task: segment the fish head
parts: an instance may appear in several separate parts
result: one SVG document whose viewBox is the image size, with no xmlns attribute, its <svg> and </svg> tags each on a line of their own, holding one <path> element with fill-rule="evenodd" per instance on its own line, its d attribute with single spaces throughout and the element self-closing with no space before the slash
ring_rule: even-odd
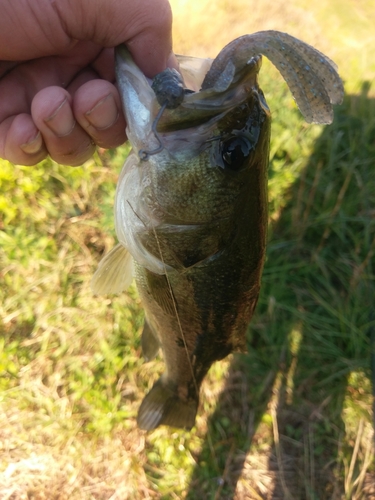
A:
<svg viewBox="0 0 375 500">
<path fill-rule="evenodd" d="M 269 115 L 269 110 L 263 95 L 259 88 L 257 76 L 261 67 L 262 57 L 258 55 L 250 57 L 248 61 L 235 64 L 229 60 L 212 86 L 204 89 L 200 88 L 213 62 L 220 60 L 220 53 L 216 60 L 177 56 L 186 89 L 186 94 L 181 105 L 173 109 L 165 109 L 155 124 L 156 116 L 161 109 L 151 85 L 151 81 L 139 70 L 126 47 L 122 45 L 116 49 L 116 75 L 127 122 L 127 134 L 134 151 L 152 151 L 159 145 L 155 136 L 155 127 L 163 137 L 163 146 L 172 157 L 183 149 L 181 142 L 190 143 L 186 148 L 195 155 L 202 142 L 195 136 L 200 135 L 207 141 L 213 138 L 212 133 L 217 122 L 222 121 L 219 128 L 222 134 L 225 126 L 236 129 L 242 124 L 236 123 L 239 113 L 237 112 L 232 124 L 228 118 L 228 113 L 259 92 L 262 107 Z M 154 160 L 160 164 L 160 156 Z M 245 108 L 242 114 L 247 115 Z"/>
<path fill-rule="evenodd" d="M 186 85 L 190 87 L 180 105 L 173 109 L 164 109 L 156 122 L 160 107 L 149 81 L 136 66 L 126 48 L 122 46 L 117 52 L 117 77 L 127 122 L 127 135 L 133 147 L 133 153 L 119 180 L 116 201 L 116 230 L 118 236 L 136 260 L 151 271 L 161 274 L 172 268 L 191 266 L 217 253 L 225 239 L 223 231 L 228 234 L 228 226 L 238 212 L 254 212 L 264 223 L 266 207 L 266 181 L 270 128 L 270 112 L 263 93 L 259 87 L 258 76 L 262 59 L 259 54 L 238 66 L 228 62 L 219 79 L 209 88 L 199 89 L 213 60 L 179 57 L 180 69 Z M 168 234 L 168 245 L 171 246 L 171 233 L 178 234 L 185 243 L 190 240 L 186 234 L 203 233 L 211 235 L 205 242 L 206 250 L 194 259 L 177 258 L 170 249 L 164 248 L 165 259 L 162 263 L 157 255 L 160 251 L 149 243 L 151 232 L 157 232 L 162 245 L 164 235 Z M 141 157 L 144 151 L 149 153 L 146 160 Z"/>
</svg>

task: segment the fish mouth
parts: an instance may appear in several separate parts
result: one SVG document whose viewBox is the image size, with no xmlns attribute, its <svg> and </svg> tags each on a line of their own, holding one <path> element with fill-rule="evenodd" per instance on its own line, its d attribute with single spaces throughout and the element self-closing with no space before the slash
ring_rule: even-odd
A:
<svg viewBox="0 0 375 500">
<path fill-rule="evenodd" d="M 215 84 L 206 88 L 201 88 L 207 74 L 215 60 L 181 56 L 177 56 L 180 72 L 184 81 L 185 93 L 183 101 L 176 109 L 165 109 L 157 120 L 156 131 L 165 134 L 195 128 L 199 128 L 199 135 L 207 140 L 217 121 L 227 112 L 247 100 L 252 93 L 259 91 L 257 76 L 260 70 L 262 61 L 261 55 L 251 56 L 247 62 L 238 66 L 229 60 Z M 161 108 L 151 87 L 151 83 L 136 65 L 125 45 L 120 45 L 116 50 L 116 75 L 127 123 L 127 135 L 135 150 L 138 151 L 144 148 L 151 150 L 157 146 L 155 139 L 155 118 Z"/>
<path fill-rule="evenodd" d="M 230 60 L 218 79 L 212 87 L 203 88 L 202 84 L 212 64 L 213 60 L 177 56 L 180 66 L 181 73 L 187 87 L 186 94 L 182 103 L 178 108 L 165 110 L 159 120 L 157 129 L 161 132 L 175 131 L 199 126 L 213 118 L 218 117 L 237 106 L 248 99 L 250 94 L 259 91 L 258 81 L 257 77 L 261 67 L 262 59 L 261 54 L 252 57 L 246 62 L 245 66 L 237 67 Z"/>
<path fill-rule="evenodd" d="M 164 110 L 157 127 L 160 132 L 185 129 L 200 125 L 216 116 L 241 103 L 242 98 L 254 90 L 258 90 L 257 77 L 261 64 L 261 54 L 265 55 L 277 68 L 287 83 L 300 110 L 308 123 L 329 124 L 333 119 L 333 105 L 342 103 L 344 92 L 343 84 L 338 74 L 336 65 L 326 56 L 311 46 L 285 33 L 269 30 L 241 36 L 224 47 L 214 60 L 177 56 L 180 63 L 180 71 L 184 78 L 186 87 L 193 92 L 187 92 L 181 105 L 174 110 Z M 137 142 L 145 144 L 149 147 L 153 141 L 152 127 L 159 108 L 155 95 L 149 82 L 135 64 L 125 46 L 121 45 L 116 50 L 116 73 L 130 134 L 129 138 L 137 150 Z"/>
</svg>

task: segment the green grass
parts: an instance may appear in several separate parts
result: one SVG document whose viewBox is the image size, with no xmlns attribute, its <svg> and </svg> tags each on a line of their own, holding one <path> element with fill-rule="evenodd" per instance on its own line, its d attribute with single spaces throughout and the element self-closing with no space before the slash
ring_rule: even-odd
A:
<svg viewBox="0 0 375 500">
<path fill-rule="evenodd" d="M 114 244 L 112 207 L 115 183 L 127 149 L 99 153 L 94 160 L 79 168 L 62 167 L 47 159 L 36 167 L 20 167 L 1 161 L 0 170 L 0 498 L 41 500 L 84 499 L 267 499 L 369 499 L 375 497 L 370 358 L 371 336 L 375 336 L 374 298 L 375 280 L 375 104 L 372 89 L 365 83 L 336 110 L 332 127 L 306 126 L 285 87 L 265 63 L 261 81 L 273 113 L 273 126 L 269 188 L 270 219 L 268 252 L 258 307 L 248 332 L 248 354 L 232 356 L 213 366 L 202 388 L 202 399 L 196 425 L 190 433 L 161 428 L 147 434 L 137 429 L 134 418 L 143 395 L 163 371 L 162 359 L 144 365 L 139 349 L 143 313 L 134 288 L 117 297 L 93 297 L 88 284 L 101 255 Z M 361 86 L 351 80 L 353 90 Z"/>
</svg>

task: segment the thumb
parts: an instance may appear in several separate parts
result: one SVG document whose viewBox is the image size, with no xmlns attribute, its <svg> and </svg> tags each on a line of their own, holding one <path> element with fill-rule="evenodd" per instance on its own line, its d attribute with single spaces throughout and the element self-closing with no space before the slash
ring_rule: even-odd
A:
<svg viewBox="0 0 375 500">
<path fill-rule="evenodd" d="M 168 65 L 176 66 L 176 62 L 171 63 L 172 39 L 171 33 L 172 15 L 168 0 L 26 0 L 21 2 L 5 0 L 2 4 L 2 14 L 0 18 L 0 61 L 20 61 L 52 55 L 60 55 L 71 49 L 78 40 L 93 42 L 103 47 L 113 47 L 121 43 L 127 44 L 137 64 L 147 76 L 151 77 L 163 70 Z"/>
<path fill-rule="evenodd" d="M 172 49 L 172 12 L 168 0 L 63 0 L 55 3 L 58 12 L 67 33 L 73 39 L 93 41 L 105 47 L 113 47 L 124 42 L 131 52 L 136 63 L 147 76 L 151 77 L 165 69 L 167 65 L 175 65 L 171 57 Z M 64 4 L 69 4 L 70 9 L 62 8 Z"/>
</svg>

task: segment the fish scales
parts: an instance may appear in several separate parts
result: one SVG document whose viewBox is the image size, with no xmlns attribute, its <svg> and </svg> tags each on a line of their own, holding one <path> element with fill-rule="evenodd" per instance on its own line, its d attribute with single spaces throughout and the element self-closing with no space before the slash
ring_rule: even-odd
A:
<svg viewBox="0 0 375 500">
<path fill-rule="evenodd" d="M 133 148 L 126 161 L 118 181 L 115 203 L 115 224 L 119 244 L 104 258 L 92 280 L 94 293 L 118 293 L 128 286 L 133 270 L 145 313 L 145 323 L 141 343 L 144 357 L 148 362 L 162 349 L 166 370 L 145 397 L 139 409 L 137 422 L 140 428 L 150 430 L 162 425 L 190 429 L 194 424 L 198 407 L 200 385 L 211 365 L 232 352 L 246 350 L 245 334 L 258 299 L 266 246 L 267 216 L 267 173 L 270 132 L 270 112 L 257 80 L 261 65 L 261 54 L 266 55 L 279 70 L 286 81 L 307 122 L 330 123 L 333 117 L 332 104 L 341 103 L 343 87 L 333 62 L 314 48 L 287 34 L 275 31 L 267 31 L 241 37 L 228 44 L 213 61 L 179 56 L 181 74 L 191 89 L 183 88 L 180 76 L 169 70 L 157 76 L 152 87 L 133 61 L 125 45 L 116 49 L 117 78 L 127 122 L 127 134 Z"/>
</svg>

